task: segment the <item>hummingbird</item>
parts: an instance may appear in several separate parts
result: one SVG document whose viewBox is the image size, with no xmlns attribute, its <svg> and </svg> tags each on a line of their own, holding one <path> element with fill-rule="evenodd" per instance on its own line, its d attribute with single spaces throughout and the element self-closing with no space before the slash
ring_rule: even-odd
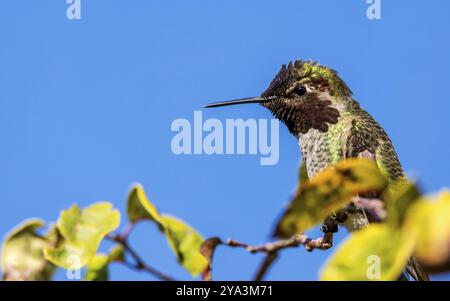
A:
<svg viewBox="0 0 450 301">
<path fill-rule="evenodd" d="M 392 183 L 407 179 L 391 140 L 379 123 L 354 99 L 351 89 L 339 75 L 337 71 L 313 61 L 296 60 L 287 65 L 283 65 L 266 90 L 259 96 L 209 104 L 206 108 L 253 103 L 257 103 L 268 109 L 274 116 L 287 126 L 288 131 L 299 141 L 302 158 L 306 164 L 308 177 L 312 178 L 326 168 L 348 158 L 365 158 L 375 161 L 382 174 Z M 321 228 L 331 246 L 332 234 L 338 231 L 338 225 L 343 225 L 350 231 L 356 231 L 368 225 L 372 221 L 365 210 L 350 206 L 326 219 Z M 411 257 L 405 270 L 416 280 L 428 280 L 428 277 Z M 399 279 L 408 279 L 406 275 Z"/>
</svg>

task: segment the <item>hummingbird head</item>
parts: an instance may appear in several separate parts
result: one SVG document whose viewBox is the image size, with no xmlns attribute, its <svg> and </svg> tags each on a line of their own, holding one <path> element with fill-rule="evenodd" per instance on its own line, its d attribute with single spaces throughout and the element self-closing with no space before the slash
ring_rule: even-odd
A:
<svg viewBox="0 0 450 301">
<path fill-rule="evenodd" d="M 297 136 L 307 132 L 311 129 L 316 129 L 323 132 L 327 131 L 330 124 L 336 124 L 343 111 L 346 109 L 349 97 L 351 99 L 352 92 L 345 83 L 338 75 L 336 71 L 320 65 L 315 62 L 298 60 L 293 63 L 291 62 L 287 65 L 283 65 L 268 87 L 260 96 L 216 103 L 205 106 L 208 107 L 214 107 L 247 103 L 258 103 L 270 110 L 275 117 L 286 124 L 291 133 Z"/>
</svg>

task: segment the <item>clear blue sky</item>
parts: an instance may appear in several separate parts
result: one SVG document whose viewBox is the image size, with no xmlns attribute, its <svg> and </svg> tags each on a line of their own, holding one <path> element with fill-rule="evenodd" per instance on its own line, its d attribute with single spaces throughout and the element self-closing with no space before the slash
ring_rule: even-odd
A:
<svg viewBox="0 0 450 301">
<path fill-rule="evenodd" d="M 283 209 L 296 183 L 297 166 L 301 158 L 297 142 L 282 125 L 281 130 L 279 163 L 274 166 L 260 166 L 258 156 L 176 156 L 172 154 L 170 125 L 175 118 L 193 118 L 193 113 L 209 101 L 251 96 L 262 93 L 281 64 L 299 58 L 317 60 L 338 70 L 362 104 L 385 128 L 394 142 L 404 168 L 410 175 L 419 178 L 425 191 L 432 192 L 449 185 L 450 103 L 448 94 L 450 62 L 450 2 L 446 0 L 424 1 L 382 0 L 382 20 L 369 21 L 366 16 L 366 0 L 344 1 L 327 0 L 317 1 L 158 1 L 140 0 L 130 1 L 82 0 L 82 19 L 74 22 L 66 19 L 66 0 L 9 0 L 0 5 L 0 203 L 0 236 L 29 216 L 54 221 L 61 210 L 75 203 L 84 206 L 96 201 L 108 200 L 123 212 L 127 190 L 133 182 L 141 182 L 160 210 L 184 218 L 205 236 L 230 237 L 257 244 L 266 241 L 274 220 Z M 152 224 L 141 224 L 132 237 L 132 242 L 149 263 L 181 279 L 189 279 L 188 274 L 178 266 L 166 243 Z M 282 280 L 314 280 L 323 262 L 333 251 L 308 253 L 301 248 L 285 251 L 267 279 Z M 214 272 L 217 280 L 250 279 L 261 258 L 235 249 L 220 248 L 215 259 Z M 269 112 L 256 104 L 202 112 L 205 118 L 271 118 Z M 115 264 L 112 268 L 112 279 L 150 279 L 147 275 L 134 273 Z"/>
</svg>

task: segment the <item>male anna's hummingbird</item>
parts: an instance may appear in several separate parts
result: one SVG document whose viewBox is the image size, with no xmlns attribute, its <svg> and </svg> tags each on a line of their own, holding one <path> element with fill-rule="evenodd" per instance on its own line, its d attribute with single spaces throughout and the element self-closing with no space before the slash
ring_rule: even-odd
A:
<svg viewBox="0 0 450 301">
<path fill-rule="evenodd" d="M 309 178 L 313 176 L 327 167 L 347 158 L 362 157 L 374 160 L 383 174 L 392 182 L 404 179 L 405 175 L 391 141 L 386 133 L 370 114 L 363 110 L 358 102 L 352 98 L 352 91 L 338 75 L 336 71 L 314 62 L 298 60 L 282 67 L 269 86 L 260 96 L 210 104 L 205 107 L 215 107 L 238 104 L 251 103 L 259 103 L 271 111 L 276 118 L 283 122 L 299 142 L 303 159 L 305 161 Z M 330 232 L 336 232 L 338 223 L 342 223 L 351 230 L 356 230 L 368 224 L 367 215 L 362 209 L 344 212 L 345 218 L 333 216 L 326 220 L 322 229 L 325 233 Z M 409 263 L 407 269 L 416 280 L 428 280 L 426 274 L 422 272 L 412 258 Z"/>
</svg>

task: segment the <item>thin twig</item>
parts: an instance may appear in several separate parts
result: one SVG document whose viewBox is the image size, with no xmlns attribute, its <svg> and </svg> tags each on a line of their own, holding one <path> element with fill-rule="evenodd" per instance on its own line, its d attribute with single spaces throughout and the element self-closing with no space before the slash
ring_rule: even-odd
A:
<svg viewBox="0 0 450 301">
<path fill-rule="evenodd" d="M 254 281 L 262 281 L 264 277 L 268 271 L 270 267 L 278 257 L 278 252 L 272 252 L 267 254 L 264 260 L 258 269 L 256 274 L 254 278 Z"/>
<path fill-rule="evenodd" d="M 282 249 L 296 247 L 304 245 L 307 251 L 311 251 L 315 249 L 325 250 L 329 249 L 332 245 L 332 240 L 329 235 L 325 234 L 325 236 L 317 239 L 312 239 L 304 234 L 297 234 L 287 239 L 279 240 L 274 242 L 270 242 L 259 246 L 254 246 L 234 240 L 228 240 L 226 244 L 231 247 L 238 247 L 245 248 L 248 252 L 252 253 L 256 253 L 260 252 L 265 253 L 271 253 L 276 252 Z"/>
<path fill-rule="evenodd" d="M 302 245 L 305 246 L 306 250 L 310 252 L 315 249 L 326 250 L 332 247 L 333 237 L 333 233 L 325 233 L 323 237 L 316 239 L 312 239 L 304 234 L 298 234 L 286 239 L 268 243 L 258 246 L 254 246 L 234 240 L 229 240 L 224 244 L 233 247 L 244 248 L 251 253 L 265 253 L 267 254 L 262 263 L 258 269 L 254 278 L 255 281 L 259 281 L 263 279 L 271 266 L 278 257 L 278 252 L 284 249 L 289 248 L 297 247 Z"/>
<path fill-rule="evenodd" d="M 120 238 L 122 241 L 126 241 L 131 233 L 134 229 L 135 223 L 133 223 L 129 222 L 124 231 L 121 233 Z"/>
<path fill-rule="evenodd" d="M 161 280 L 168 281 L 175 281 L 175 279 L 156 269 L 147 264 L 128 243 L 127 240 L 123 240 L 121 235 L 115 235 L 113 236 L 109 235 L 105 238 L 118 243 L 123 246 L 124 250 L 135 260 L 135 264 L 125 261 L 124 260 L 123 264 L 132 269 L 139 271 L 145 271 L 152 275 Z"/>
</svg>

